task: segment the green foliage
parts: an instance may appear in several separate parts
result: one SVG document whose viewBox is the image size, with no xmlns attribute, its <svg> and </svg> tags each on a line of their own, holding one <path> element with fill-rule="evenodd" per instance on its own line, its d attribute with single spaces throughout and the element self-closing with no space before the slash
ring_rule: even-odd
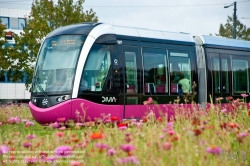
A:
<svg viewBox="0 0 250 166">
<path fill-rule="evenodd" d="M 219 34 L 215 34 L 218 36 L 221 36 L 231 38 L 233 38 L 233 17 L 228 16 L 227 23 L 225 25 L 221 24 L 220 23 Z M 248 28 L 244 25 L 238 20 L 236 20 L 236 37 L 237 39 L 246 40 L 250 40 L 250 28 Z"/>
<path fill-rule="evenodd" d="M 55 29 L 66 25 L 79 23 L 86 22 L 97 22 L 98 18 L 95 12 L 91 9 L 85 12 L 83 10 L 83 6 L 84 0 L 79 0 L 74 2 L 73 0 L 60 0 L 56 3 L 52 1 L 48 0 L 35 0 L 33 2 L 30 15 L 26 17 L 26 25 L 23 30 L 25 30 L 19 36 L 17 35 L 14 36 L 16 42 L 14 48 L 10 49 L 7 54 L 3 51 L 0 52 L 8 56 L 7 59 L 12 59 L 11 66 L 7 63 L 8 61 L 5 62 L 5 68 L 10 69 L 10 71 L 17 71 L 11 76 L 12 78 L 10 79 L 17 80 L 23 76 L 21 72 L 16 72 L 19 71 L 25 71 L 28 77 L 27 79 L 26 86 L 31 83 L 33 71 L 39 49 L 44 39 L 48 33 Z M 0 58 L 0 63 L 2 60 Z M 1 28 L 0 31 L 1 34 Z"/>
</svg>

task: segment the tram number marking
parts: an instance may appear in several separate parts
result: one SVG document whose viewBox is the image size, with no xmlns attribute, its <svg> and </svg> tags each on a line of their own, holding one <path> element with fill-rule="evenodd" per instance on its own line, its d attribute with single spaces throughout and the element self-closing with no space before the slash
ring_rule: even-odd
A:
<svg viewBox="0 0 250 166">
<path fill-rule="evenodd" d="M 102 102 L 116 102 L 118 100 L 114 97 L 106 97 L 102 96 Z"/>
</svg>

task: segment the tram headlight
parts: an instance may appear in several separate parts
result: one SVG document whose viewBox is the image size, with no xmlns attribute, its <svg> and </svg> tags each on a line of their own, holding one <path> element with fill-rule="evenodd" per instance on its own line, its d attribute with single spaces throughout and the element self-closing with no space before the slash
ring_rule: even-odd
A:
<svg viewBox="0 0 250 166">
<path fill-rule="evenodd" d="M 62 100 L 61 96 L 60 98 L 59 96 L 56 100 L 57 102 L 61 102 Z"/>
<path fill-rule="evenodd" d="M 63 100 L 67 100 L 67 96 L 63 96 L 62 99 Z"/>
</svg>

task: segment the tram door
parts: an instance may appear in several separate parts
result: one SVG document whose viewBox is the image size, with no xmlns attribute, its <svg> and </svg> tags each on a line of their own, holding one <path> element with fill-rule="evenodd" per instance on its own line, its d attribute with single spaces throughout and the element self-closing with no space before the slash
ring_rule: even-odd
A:
<svg viewBox="0 0 250 166">
<path fill-rule="evenodd" d="M 141 114 L 141 62 L 141 56 L 140 58 L 138 47 L 134 46 L 122 46 L 122 51 L 123 71 L 123 89 L 122 96 L 119 97 L 124 101 L 120 101 L 124 104 L 123 110 L 124 114 L 124 119 L 135 118 L 140 118 Z"/>
<path fill-rule="evenodd" d="M 229 96 L 232 96 L 232 90 L 231 79 L 232 81 L 231 74 L 231 64 L 230 55 L 226 54 L 212 53 L 210 53 L 211 63 L 212 81 L 212 93 L 213 101 L 215 102 L 217 98 L 221 97 L 225 98 L 224 99 Z"/>
</svg>

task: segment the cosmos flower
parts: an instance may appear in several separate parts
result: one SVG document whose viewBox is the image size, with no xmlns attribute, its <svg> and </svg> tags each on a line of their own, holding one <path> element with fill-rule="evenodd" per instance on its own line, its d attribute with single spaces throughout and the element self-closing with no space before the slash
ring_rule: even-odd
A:
<svg viewBox="0 0 250 166">
<path fill-rule="evenodd" d="M 28 148 L 32 146 L 32 143 L 28 142 L 24 142 L 26 143 L 23 143 L 23 147 Z"/>
<path fill-rule="evenodd" d="M 130 152 L 130 151 L 134 150 L 134 146 L 130 144 L 123 144 L 122 146 L 121 144 L 121 149 L 126 152 Z"/>
<path fill-rule="evenodd" d="M 2 154 L 7 153 L 9 152 L 9 147 L 5 145 L 1 145 L 0 148 L 0 155 L 4 155 Z"/>
<path fill-rule="evenodd" d="M 108 156 L 112 156 L 116 154 L 116 150 L 113 148 L 109 149 L 108 148 L 107 154 L 108 152 Z"/>
<path fill-rule="evenodd" d="M 217 146 L 213 145 L 211 146 L 206 148 L 206 152 L 216 155 L 217 155 L 221 154 L 222 150 L 222 149 Z"/>
<path fill-rule="evenodd" d="M 67 146 L 60 146 L 56 148 L 55 151 L 55 155 L 59 157 L 67 157 L 71 155 L 72 154 L 72 150 L 71 147 Z"/>
<path fill-rule="evenodd" d="M 248 95 L 246 94 L 242 94 L 240 95 L 244 98 L 248 97 Z"/>
<path fill-rule="evenodd" d="M 12 124 L 16 124 L 20 122 L 20 118 L 16 116 L 17 117 L 11 117 L 8 119 L 8 123 Z"/>
<path fill-rule="evenodd" d="M 30 139 L 36 138 L 36 135 L 32 134 L 28 134 L 26 137 L 27 140 L 32 140 Z"/>
<path fill-rule="evenodd" d="M 25 127 L 33 126 L 34 124 L 34 122 L 28 121 L 25 123 Z"/>
<path fill-rule="evenodd" d="M 163 142 L 162 144 L 162 148 L 165 150 L 170 150 L 172 147 L 172 143 L 167 142 Z"/>
</svg>

